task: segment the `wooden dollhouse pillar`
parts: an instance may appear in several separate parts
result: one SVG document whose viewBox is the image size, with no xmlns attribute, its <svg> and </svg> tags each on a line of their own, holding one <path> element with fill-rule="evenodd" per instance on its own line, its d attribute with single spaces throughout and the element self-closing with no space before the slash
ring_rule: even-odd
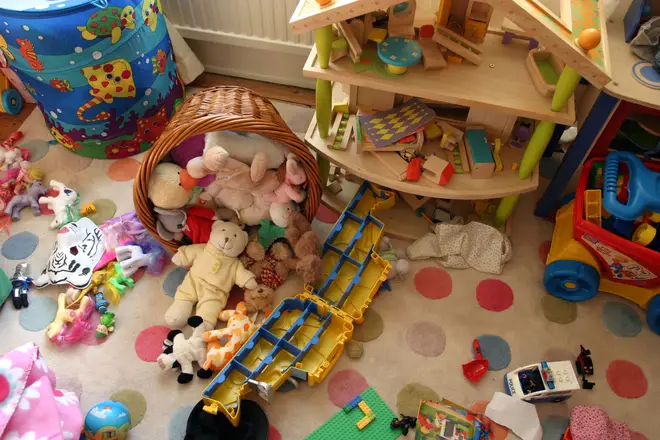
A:
<svg viewBox="0 0 660 440">
<path fill-rule="evenodd" d="M 556 123 L 542 120 L 537 126 L 529 142 L 521 163 L 518 175 L 521 180 L 529 177 L 539 162 L 553 134 Z M 582 77 L 574 68 L 566 65 L 562 71 L 556 86 L 551 105 L 551 110 L 556 112 L 561 111 L 575 91 Z M 519 199 L 519 195 L 504 197 L 498 207 L 495 218 L 496 224 L 503 225 L 512 213 Z M 600 42 L 600 33 L 593 30 L 584 30 L 576 42 L 584 51 L 588 51 L 596 47 Z"/>
<path fill-rule="evenodd" d="M 317 79 L 316 86 L 316 119 L 320 137 L 324 139 L 327 138 L 330 126 L 332 107 L 332 85 L 329 80 Z M 333 36 L 332 25 L 328 25 L 315 30 L 315 40 L 319 65 L 323 69 L 328 69 L 332 47 Z M 330 165 L 328 160 L 320 155 L 317 155 L 317 162 L 319 167 L 320 177 L 322 188 L 326 187 L 329 176 Z"/>
<path fill-rule="evenodd" d="M 316 110 L 317 122 L 320 136 L 325 139 L 328 135 L 331 116 L 332 94 L 331 81 L 318 79 L 316 86 Z M 315 30 L 315 40 L 319 65 L 323 69 L 327 69 L 329 65 L 333 36 L 332 25 L 328 25 Z"/>
</svg>

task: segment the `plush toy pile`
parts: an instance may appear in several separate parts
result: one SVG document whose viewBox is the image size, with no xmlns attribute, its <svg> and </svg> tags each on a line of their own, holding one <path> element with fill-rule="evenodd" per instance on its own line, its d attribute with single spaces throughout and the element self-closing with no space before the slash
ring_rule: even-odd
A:
<svg viewBox="0 0 660 440">
<path fill-rule="evenodd" d="M 274 292 L 293 272 L 306 283 L 314 283 L 321 275 L 320 242 L 298 205 L 305 200 L 307 177 L 295 154 L 290 153 L 286 148 L 259 135 L 222 131 L 194 137 L 185 141 L 171 152 L 170 158 L 156 166 L 148 185 L 148 194 L 157 217 L 157 232 L 163 239 L 176 241 L 181 245 L 171 261 L 178 266 L 190 268 L 165 315 L 166 325 L 177 330 L 194 321 L 194 333 L 187 340 L 176 331 L 166 343 L 167 348 L 159 362 L 161 368 L 181 368 L 180 383 L 192 380 L 192 362 L 198 362 L 204 378 L 207 370 L 220 370 L 248 338 L 256 327 L 253 312 L 270 312 Z M 231 290 L 235 284 L 245 290 L 245 300 L 234 310 L 224 310 Z M 218 319 L 227 322 L 226 328 L 215 330 Z M 200 349 L 208 341 L 208 351 Z"/>
</svg>

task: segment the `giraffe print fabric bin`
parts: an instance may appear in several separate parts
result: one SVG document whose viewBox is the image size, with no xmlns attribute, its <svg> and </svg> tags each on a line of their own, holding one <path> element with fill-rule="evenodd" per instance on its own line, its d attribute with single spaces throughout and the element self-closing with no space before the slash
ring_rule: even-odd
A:
<svg viewBox="0 0 660 440">
<path fill-rule="evenodd" d="M 170 40 L 159 0 L 0 0 L 0 52 L 36 101 L 55 140 L 73 152 L 87 157 L 117 159 L 137 154 L 148 149 L 163 131 L 168 120 L 183 101 L 183 84 L 178 77 Z"/>
</svg>

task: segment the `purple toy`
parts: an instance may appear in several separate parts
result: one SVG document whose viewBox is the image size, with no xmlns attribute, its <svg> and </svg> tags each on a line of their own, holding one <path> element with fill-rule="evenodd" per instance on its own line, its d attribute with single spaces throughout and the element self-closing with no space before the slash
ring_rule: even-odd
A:
<svg viewBox="0 0 660 440">
<path fill-rule="evenodd" d="M 205 143 L 205 135 L 196 135 L 181 142 L 178 146 L 171 150 L 170 155 L 175 163 L 184 168 L 191 159 L 202 156 L 203 154 Z M 206 187 L 215 180 L 215 175 L 209 175 L 202 178 L 198 181 L 197 186 Z"/>
<path fill-rule="evenodd" d="M 32 209 L 35 215 L 39 216 L 41 214 L 38 199 L 42 196 L 46 195 L 47 191 L 40 182 L 37 181 L 30 185 L 30 186 L 26 193 L 15 195 L 8 204 L 5 210 L 5 214 L 11 216 L 13 221 L 18 221 L 20 218 L 20 211 L 29 205 Z"/>
</svg>

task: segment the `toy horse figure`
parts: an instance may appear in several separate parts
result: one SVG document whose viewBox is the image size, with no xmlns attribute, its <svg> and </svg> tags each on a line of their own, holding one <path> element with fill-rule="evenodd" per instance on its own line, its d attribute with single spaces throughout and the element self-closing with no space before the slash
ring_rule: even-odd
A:
<svg viewBox="0 0 660 440">
<path fill-rule="evenodd" d="M 63 293 L 58 296 L 58 309 L 54 321 L 47 326 L 46 331 L 46 335 L 50 341 L 58 344 L 79 342 L 92 327 L 89 322 L 89 318 L 95 306 L 88 296 L 82 297 L 77 310 L 66 309 L 67 294 Z"/>
<path fill-rule="evenodd" d="M 205 332 L 203 336 L 204 341 L 209 342 L 214 342 L 214 344 L 209 344 L 209 349 L 207 355 L 207 359 L 202 368 L 207 369 L 220 370 L 226 365 L 240 348 L 249 338 L 256 328 L 256 326 L 247 314 L 247 307 L 245 302 L 239 302 L 235 310 L 224 310 L 219 315 L 219 319 L 227 322 L 226 328 L 215 330 Z M 216 341 L 224 337 L 229 338 L 228 342 L 224 346 L 220 346 Z"/>
<path fill-rule="evenodd" d="M 26 193 L 15 195 L 7 205 L 4 212 L 8 215 L 12 217 L 12 220 L 17 221 L 20 219 L 20 211 L 29 205 L 32 209 L 35 216 L 40 216 L 39 198 L 47 194 L 47 191 L 40 182 L 37 181 L 32 184 Z"/>
<path fill-rule="evenodd" d="M 50 185 L 53 189 L 57 189 L 59 192 L 57 196 L 53 197 L 42 197 L 37 201 L 43 204 L 47 204 L 49 209 L 54 210 L 55 218 L 50 225 L 51 229 L 59 228 L 66 224 L 81 218 L 78 206 L 80 201 L 77 193 L 62 183 L 55 180 L 51 180 Z"/>
</svg>

